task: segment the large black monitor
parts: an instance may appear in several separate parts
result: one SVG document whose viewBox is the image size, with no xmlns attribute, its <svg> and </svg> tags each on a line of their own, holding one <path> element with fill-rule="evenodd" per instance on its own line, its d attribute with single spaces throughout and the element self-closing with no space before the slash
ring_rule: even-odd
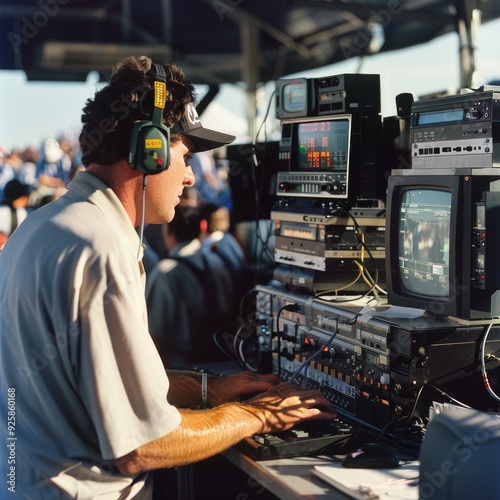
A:
<svg viewBox="0 0 500 500">
<path fill-rule="evenodd" d="M 500 250 L 498 219 L 500 203 L 500 194 L 497 190 L 497 177 L 460 175 L 431 175 L 394 175 L 389 178 L 387 197 L 386 236 L 386 273 L 388 300 L 390 304 L 423 309 L 435 315 L 451 316 L 470 320 L 497 317 L 500 313 L 500 302 L 498 290 L 500 286 L 500 267 L 497 263 Z"/>
</svg>

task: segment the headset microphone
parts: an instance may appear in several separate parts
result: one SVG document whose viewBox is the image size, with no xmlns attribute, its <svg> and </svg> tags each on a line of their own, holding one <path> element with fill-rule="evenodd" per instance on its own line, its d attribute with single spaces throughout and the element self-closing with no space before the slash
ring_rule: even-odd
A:
<svg viewBox="0 0 500 500">
<path fill-rule="evenodd" d="M 147 175 L 158 174 L 168 169 L 170 162 L 170 129 L 163 124 L 162 119 L 167 97 L 166 74 L 162 65 L 154 64 L 154 84 L 153 89 L 147 91 L 141 98 L 140 104 L 141 110 L 152 91 L 154 92 L 153 105 L 153 110 L 151 116 L 151 120 L 139 121 L 135 122 L 133 128 L 131 135 L 129 154 L 128 161 L 131 167 Z"/>
</svg>

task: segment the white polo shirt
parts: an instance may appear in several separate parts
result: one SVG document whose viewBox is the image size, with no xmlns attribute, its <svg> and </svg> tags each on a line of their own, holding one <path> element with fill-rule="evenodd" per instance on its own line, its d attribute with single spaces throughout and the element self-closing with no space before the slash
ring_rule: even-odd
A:
<svg viewBox="0 0 500 500">
<path fill-rule="evenodd" d="M 69 185 L 65 195 L 31 214 L 13 234 L 0 254 L 0 330 L 1 418 L 4 429 L 10 415 L 15 417 L 7 448 L 1 443 L 12 463 L 2 459 L 2 498 L 6 498 L 12 486 L 20 498 L 73 498 L 84 499 L 107 498 L 147 498 L 152 494 L 144 473 L 130 478 L 120 474 L 112 460 L 170 432 L 179 425 L 182 416 L 167 401 L 169 381 L 148 330 L 140 241 L 126 212 L 113 191 L 91 174 L 81 171 Z"/>
</svg>

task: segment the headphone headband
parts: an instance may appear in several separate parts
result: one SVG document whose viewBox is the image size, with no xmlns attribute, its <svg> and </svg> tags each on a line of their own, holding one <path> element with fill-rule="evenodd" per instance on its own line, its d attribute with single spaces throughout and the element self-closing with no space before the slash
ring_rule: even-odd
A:
<svg viewBox="0 0 500 500">
<path fill-rule="evenodd" d="M 159 126 L 162 125 L 163 111 L 165 107 L 168 94 L 166 83 L 166 76 L 165 71 L 162 65 L 154 64 L 155 71 L 154 78 L 153 89 L 154 87 L 154 106 L 153 110 L 152 121 L 155 126 Z"/>
</svg>

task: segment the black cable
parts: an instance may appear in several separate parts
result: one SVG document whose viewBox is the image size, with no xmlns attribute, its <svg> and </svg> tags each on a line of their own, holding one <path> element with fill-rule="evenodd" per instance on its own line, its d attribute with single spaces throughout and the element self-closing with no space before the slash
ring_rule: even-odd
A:
<svg viewBox="0 0 500 500">
<path fill-rule="evenodd" d="M 254 254 L 256 257 L 256 267 L 254 271 L 253 282 L 255 286 L 259 281 L 263 265 L 263 257 L 268 251 L 268 244 L 271 234 L 271 228 L 268 229 L 265 242 L 261 235 L 261 227 L 259 223 L 261 219 L 260 214 L 260 202 L 263 196 L 264 182 L 264 175 L 262 175 L 260 183 L 257 183 L 256 170 L 259 166 L 259 163 L 256 152 L 256 148 L 258 137 L 262 128 L 265 124 L 269 115 L 273 98 L 276 92 L 276 88 L 271 95 L 268 104 L 265 115 L 252 143 L 252 167 L 251 171 L 253 184 L 255 187 L 255 214 L 256 234 L 254 250 Z M 257 257 L 258 242 L 262 243 L 261 255 Z M 273 254 L 271 258 L 275 258 Z"/>
<path fill-rule="evenodd" d="M 257 132 L 255 137 L 254 144 L 257 143 L 259 133 L 262 128 L 267 120 L 270 111 L 273 98 L 276 93 L 276 89 L 274 89 L 269 99 L 268 104 L 265 115 Z"/>
<path fill-rule="evenodd" d="M 258 292 L 254 289 L 249 289 L 243 296 L 240 301 L 239 308 L 239 316 L 234 322 L 217 328 L 212 334 L 212 339 L 218 349 L 231 361 L 235 363 L 243 369 L 248 369 L 252 371 L 257 371 L 257 369 L 250 366 L 245 358 L 241 356 L 243 345 L 246 341 L 252 340 L 252 334 L 247 338 L 243 338 L 239 339 L 241 333 L 245 327 L 251 332 L 257 327 L 257 324 L 251 320 L 252 304 L 250 297 Z M 233 346 L 234 355 L 223 346 L 219 338 L 221 334 L 232 335 L 231 345 Z M 249 309 L 245 313 L 244 309 L 247 302 L 249 302 Z M 228 331 L 231 328 L 235 329 L 233 334 Z M 238 339 L 240 344 L 235 344 Z M 225 343 L 229 346 L 229 341 Z"/>
<path fill-rule="evenodd" d="M 432 381 L 425 383 L 418 387 L 418 391 L 410 412 L 409 416 L 404 419 L 406 423 L 401 432 L 399 439 L 403 445 L 408 445 L 403 440 L 405 433 L 409 430 L 419 402 L 424 390 L 428 389 L 432 389 L 438 392 L 442 396 L 444 396 L 452 401 L 456 404 L 464 408 L 470 409 L 471 407 L 453 397 L 439 387 L 434 385 L 434 383 L 458 371 L 462 371 L 464 367 L 462 367 L 454 371 L 443 374 Z M 393 422 L 389 422 L 381 431 L 380 438 L 382 438 L 388 428 L 392 425 L 401 424 L 403 419 Z M 393 443 L 397 445 L 397 442 Z"/>
<path fill-rule="evenodd" d="M 222 332 L 226 332 L 227 334 L 227 328 L 226 326 L 216 329 L 212 334 L 212 339 L 216 346 L 223 354 L 227 356 L 229 360 L 235 363 L 243 369 L 244 368 L 237 358 L 231 354 L 228 350 L 227 351 L 219 341 L 219 336 Z"/>
</svg>

